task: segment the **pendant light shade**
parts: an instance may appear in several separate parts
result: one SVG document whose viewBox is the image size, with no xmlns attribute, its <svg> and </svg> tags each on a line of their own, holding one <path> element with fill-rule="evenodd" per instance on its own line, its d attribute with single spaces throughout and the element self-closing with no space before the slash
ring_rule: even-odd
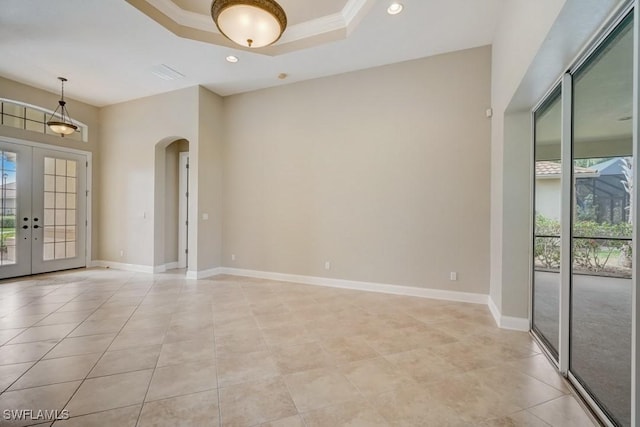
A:
<svg viewBox="0 0 640 427">
<path fill-rule="evenodd" d="M 64 83 L 68 80 L 63 77 L 57 77 L 61 82 L 61 98 L 56 109 L 47 122 L 47 124 L 54 133 L 60 134 L 61 138 L 67 135 L 73 134 L 78 128 L 72 121 L 67 110 L 65 101 L 64 100 Z"/>
<path fill-rule="evenodd" d="M 268 46 L 279 40 L 287 25 L 287 17 L 281 6 L 275 0 L 214 0 L 211 7 L 211 13 L 214 21 L 220 32 L 226 37 L 237 44 L 244 47 L 257 48 Z"/>
</svg>

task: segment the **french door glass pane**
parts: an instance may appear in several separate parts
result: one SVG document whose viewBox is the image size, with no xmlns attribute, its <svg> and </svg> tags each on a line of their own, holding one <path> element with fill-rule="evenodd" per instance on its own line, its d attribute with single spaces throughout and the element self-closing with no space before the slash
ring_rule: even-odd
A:
<svg viewBox="0 0 640 427">
<path fill-rule="evenodd" d="M 631 238 L 632 232 L 630 187 L 632 180 L 632 123 L 633 63 L 633 24 L 631 14 L 608 38 L 574 75 L 573 132 L 573 184 L 571 316 L 570 349 L 570 370 L 606 413 L 620 425 L 631 425 L 631 320 L 632 298 L 631 261 Z"/>
<path fill-rule="evenodd" d="M 76 204 L 77 200 L 76 179 L 76 172 L 77 166 L 76 161 L 49 157 L 44 157 L 44 200 L 43 261 L 76 257 L 76 219 L 77 215 Z"/>
<path fill-rule="evenodd" d="M 557 361 L 559 342 L 560 240 L 561 172 L 561 92 L 558 88 L 535 113 L 535 194 L 533 292 L 533 329 L 546 344 L 548 349 Z"/>
<path fill-rule="evenodd" d="M 8 151 L 0 151 L 1 162 L 0 169 L 0 175 L 2 180 L 0 186 L 0 265 L 10 265 L 16 263 L 16 198 L 17 194 L 16 177 L 16 167 L 17 153 Z"/>
</svg>

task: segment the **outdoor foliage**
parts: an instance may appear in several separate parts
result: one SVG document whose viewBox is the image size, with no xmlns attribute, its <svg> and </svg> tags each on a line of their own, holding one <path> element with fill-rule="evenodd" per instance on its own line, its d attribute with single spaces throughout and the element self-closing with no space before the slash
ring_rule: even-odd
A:
<svg viewBox="0 0 640 427">
<path fill-rule="evenodd" d="M 619 240 L 611 238 L 631 238 L 632 225 L 628 222 L 613 224 L 578 220 L 574 225 L 573 253 L 574 257 L 574 266 L 579 269 L 595 272 L 605 271 L 610 266 L 613 254 L 620 254 L 625 257 L 630 257 L 630 242 L 625 240 Z M 542 215 L 536 215 L 535 259 L 538 266 L 548 269 L 558 269 L 560 265 L 560 225 L 558 221 L 547 218 Z"/>
<path fill-rule="evenodd" d="M 0 227 L 4 229 L 11 229 L 15 228 L 15 216 L 11 215 L 13 216 L 0 216 Z"/>
</svg>

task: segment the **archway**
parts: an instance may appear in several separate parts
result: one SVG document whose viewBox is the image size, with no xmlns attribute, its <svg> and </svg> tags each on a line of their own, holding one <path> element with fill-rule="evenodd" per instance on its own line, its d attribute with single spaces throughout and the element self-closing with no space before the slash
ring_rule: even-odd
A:
<svg viewBox="0 0 640 427">
<path fill-rule="evenodd" d="M 189 141 L 181 137 L 168 137 L 157 143 L 155 147 L 154 202 L 154 271 L 159 272 L 179 268 L 186 268 L 189 263 L 188 258 L 187 217 L 188 207 L 188 163 Z"/>
</svg>

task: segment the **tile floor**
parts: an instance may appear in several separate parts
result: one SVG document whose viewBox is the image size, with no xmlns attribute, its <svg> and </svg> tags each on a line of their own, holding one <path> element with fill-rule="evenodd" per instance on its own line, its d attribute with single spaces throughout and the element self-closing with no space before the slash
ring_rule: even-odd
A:
<svg viewBox="0 0 640 427">
<path fill-rule="evenodd" d="M 190 282 L 176 275 L 146 275 L 97 268 L 0 282 L 0 425 L 52 425 L 41 421 L 5 421 L 4 409 L 52 410 L 67 410 L 71 418 L 53 423 L 57 426 L 270 426 L 274 427 L 357 426 L 585 426 L 593 424 L 527 334 L 497 329 L 486 306 L 353 291 L 228 276 Z"/>
</svg>

